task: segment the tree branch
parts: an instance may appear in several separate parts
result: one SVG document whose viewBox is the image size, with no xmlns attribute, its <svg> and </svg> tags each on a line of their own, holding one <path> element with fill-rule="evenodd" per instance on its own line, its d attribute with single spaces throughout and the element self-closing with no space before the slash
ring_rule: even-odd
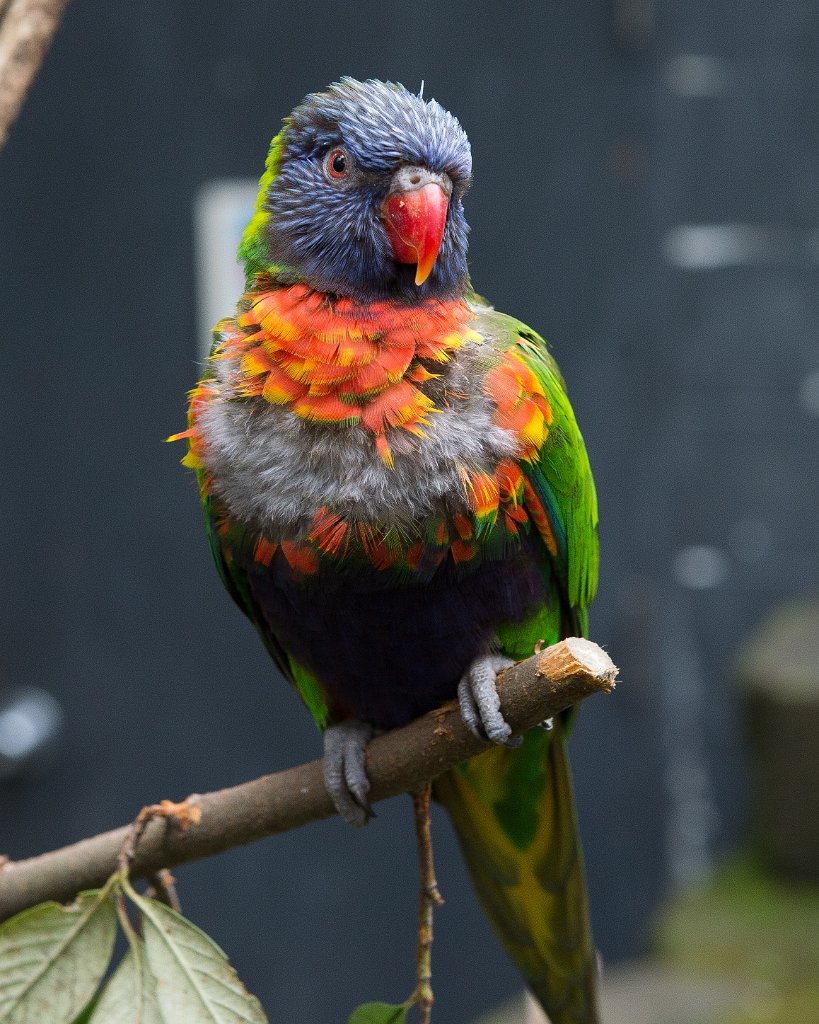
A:
<svg viewBox="0 0 819 1024">
<path fill-rule="evenodd" d="M 315 761 L 227 789 L 189 798 L 202 814 L 190 815 L 185 830 L 161 820 L 150 820 L 138 842 L 131 868 L 133 877 L 153 876 L 158 870 L 208 856 L 333 815 L 335 810 L 324 786 L 321 761 Z M 521 733 L 597 692 L 611 692 L 618 671 L 606 653 L 588 640 L 570 637 L 505 671 L 498 679 L 501 708 L 514 733 Z M 464 725 L 457 705 L 452 702 L 402 728 L 377 737 L 367 746 L 367 765 L 373 802 L 416 790 L 450 768 L 492 745 L 473 736 Z M 0 921 L 44 900 L 68 900 L 81 890 L 101 886 L 117 867 L 118 853 L 128 830 L 127 826 L 27 860 L 0 864 Z"/>
<path fill-rule="evenodd" d="M 55 33 L 68 0 L 0 0 L 0 150 L 5 145 L 10 129 L 22 106 L 28 91 L 36 76 Z"/>
</svg>

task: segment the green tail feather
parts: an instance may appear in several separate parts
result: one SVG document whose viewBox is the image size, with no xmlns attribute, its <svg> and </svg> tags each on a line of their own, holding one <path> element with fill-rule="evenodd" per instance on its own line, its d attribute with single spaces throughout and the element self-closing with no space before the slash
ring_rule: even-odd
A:
<svg viewBox="0 0 819 1024">
<path fill-rule="evenodd" d="M 556 718 L 553 731 L 532 730 L 518 750 L 501 747 L 486 752 L 440 778 L 435 785 L 435 796 L 446 806 L 458 835 L 478 895 L 493 926 L 553 1024 L 599 1024 L 597 993 L 597 960 L 590 927 L 583 865 L 565 737 L 565 722 Z"/>
</svg>

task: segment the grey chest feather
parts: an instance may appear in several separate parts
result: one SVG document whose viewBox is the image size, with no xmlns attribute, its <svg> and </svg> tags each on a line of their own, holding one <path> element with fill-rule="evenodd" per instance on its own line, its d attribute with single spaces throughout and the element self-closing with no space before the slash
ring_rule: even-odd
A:
<svg viewBox="0 0 819 1024">
<path fill-rule="evenodd" d="M 373 434 L 363 427 L 314 424 L 297 417 L 288 407 L 273 405 L 262 398 L 236 398 L 236 369 L 229 359 L 216 364 L 217 397 L 208 403 L 198 421 L 204 444 L 204 465 L 212 479 L 212 490 L 234 518 L 263 532 L 270 539 L 306 537 L 316 514 L 323 507 L 351 522 L 393 526 L 412 536 L 429 516 L 468 511 L 463 471 L 493 472 L 500 460 L 515 455 L 516 438 L 493 421 L 493 405 L 481 390 L 487 361 L 483 346 L 469 345 L 458 352 L 429 390 L 439 409 L 431 414 L 422 438 L 395 427 L 387 434 L 395 465 L 388 468 L 376 452 Z"/>
</svg>

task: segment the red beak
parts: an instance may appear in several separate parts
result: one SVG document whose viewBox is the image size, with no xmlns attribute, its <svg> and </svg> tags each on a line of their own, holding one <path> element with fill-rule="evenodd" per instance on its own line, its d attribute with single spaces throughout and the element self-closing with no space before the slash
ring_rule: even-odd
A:
<svg viewBox="0 0 819 1024">
<path fill-rule="evenodd" d="M 429 277 L 439 252 L 445 227 L 449 199 L 438 181 L 430 180 L 427 172 L 426 183 L 415 188 L 401 189 L 391 192 L 383 203 L 381 213 L 393 250 L 394 257 L 398 262 L 417 265 L 414 283 L 419 286 Z"/>
</svg>

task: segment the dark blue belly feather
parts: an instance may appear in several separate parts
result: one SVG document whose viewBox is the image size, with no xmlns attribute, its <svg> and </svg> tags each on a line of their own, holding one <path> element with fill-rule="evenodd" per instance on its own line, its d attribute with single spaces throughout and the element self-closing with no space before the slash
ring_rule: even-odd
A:
<svg viewBox="0 0 819 1024">
<path fill-rule="evenodd" d="M 547 599 L 541 563 L 529 540 L 503 557 L 466 570 L 447 560 L 432 578 L 420 583 L 392 580 L 374 569 L 353 577 L 325 569 L 307 580 L 294 578 L 280 553 L 267 568 L 250 569 L 250 586 L 255 600 L 279 643 L 318 678 L 328 693 L 333 718 L 357 717 L 385 730 L 403 725 L 455 695 L 459 678 L 474 659 L 488 651 L 499 623 L 523 620 Z"/>
</svg>

